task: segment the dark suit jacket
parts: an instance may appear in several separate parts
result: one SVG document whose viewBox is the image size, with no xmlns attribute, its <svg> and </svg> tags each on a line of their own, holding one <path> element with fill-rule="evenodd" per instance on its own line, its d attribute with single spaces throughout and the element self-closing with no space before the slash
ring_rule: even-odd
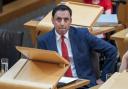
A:
<svg viewBox="0 0 128 89">
<path fill-rule="evenodd" d="M 91 54 L 92 50 L 96 50 L 95 51 L 104 53 L 105 57 L 106 55 L 106 60 L 104 64 L 104 67 L 102 71 L 101 78 L 103 80 L 105 80 L 105 74 L 108 73 L 113 72 L 116 61 L 117 52 L 116 48 L 103 40 L 96 37 L 92 35 L 88 32 L 88 29 L 84 28 L 78 28 L 70 27 L 69 33 L 69 37 L 71 45 L 72 52 L 73 54 L 73 58 L 77 74 L 78 77 L 81 78 L 87 79 L 91 80 L 90 86 L 92 86 L 96 84 L 96 78 L 95 74 L 92 69 Z M 38 44 L 39 48 L 49 50 L 57 51 L 56 41 L 55 34 L 55 29 L 53 29 L 53 30 L 49 32 L 42 36 L 38 37 Z"/>
</svg>

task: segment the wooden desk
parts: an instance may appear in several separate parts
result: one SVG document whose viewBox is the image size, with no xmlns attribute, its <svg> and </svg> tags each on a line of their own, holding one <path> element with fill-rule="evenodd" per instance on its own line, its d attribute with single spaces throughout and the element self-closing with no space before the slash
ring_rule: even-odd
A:
<svg viewBox="0 0 128 89">
<path fill-rule="evenodd" d="M 124 39 L 127 32 L 128 34 L 128 29 L 125 29 L 116 33 L 111 36 L 111 39 L 115 40 L 117 46 L 119 51 L 120 57 L 122 58 L 124 54 L 127 50 L 127 48 L 125 47 L 127 47 L 125 43 L 124 44 Z"/>
<path fill-rule="evenodd" d="M 35 46 L 36 42 L 36 38 L 39 31 L 36 30 L 37 24 L 38 26 L 39 21 L 33 20 L 26 22 L 24 25 L 25 28 L 29 30 L 30 30 L 30 34 L 32 41 L 33 46 Z"/>
<path fill-rule="evenodd" d="M 15 1 L 4 6 L 3 7 L 2 13 L 0 13 L 0 24 L 3 23 L 4 23 L 11 20 L 12 19 L 14 19 L 25 14 L 34 10 L 42 6 L 53 2 L 53 0 L 15 0 Z M 55 0 L 56 3 L 58 3 L 62 0 Z"/>
<path fill-rule="evenodd" d="M 91 33 L 94 35 L 103 34 L 101 33 L 106 33 L 116 30 L 115 27 L 93 27 Z"/>
<path fill-rule="evenodd" d="M 77 81 L 66 86 L 59 88 L 60 89 L 76 89 L 89 84 L 89 81 L 87 80 L 77 80 Z"/>
<path fill-rule="evenodd" d="M 39 32 L 39 31 L 36 30 L 37 24 L 38 26 L 39 21 L 33 20 L 29 20 L 31 21 L 26 22 L 24 25 L 25 28 L 29 30 L 30 30 L 30 34 L 32 39 L 33 46 L 35 46 L 36 42 L 36 38 Z M 90 32 L 95 35 L 96 35 L 104 33 L 107 33 L 113 31 L 117 30 L 115 31 L 122 29 L 123 28 L 122 25 L 118 25 L 120 26 L 110 27 L 95 27 L 91 28 L 94 29 Z M 42 33 L 43 33 L 43 32 L 42 31 Z"/>
<path fill-rule="evenodd" d="M 1 79 L 12 79 L 16 76 L 18 75 L 15 75 L 19 73 L 18 72 L 22 69 L 20 68 L 24 68 L 22 67 L 26 64 L 27 60 L 28 59 L 20 59 L 12 68 L 7 71 L 9 72 L 6 72 L 3 76 L 2 74 Z M 72 83 L 58 89 L 75 89 L 86 85 L 89 84 L 90 81 L 85 79 L 86 80 L 77 80 L 77 81 Z"/>
<path fill-rule="evenodd" d="M 36 30 L 36 26 L 38 25 L 39 21 L 33 20 L 31 20 L 29 21 L 24 24 L 25 28 L 29 29 L 30 30 Z"/>
</svg>

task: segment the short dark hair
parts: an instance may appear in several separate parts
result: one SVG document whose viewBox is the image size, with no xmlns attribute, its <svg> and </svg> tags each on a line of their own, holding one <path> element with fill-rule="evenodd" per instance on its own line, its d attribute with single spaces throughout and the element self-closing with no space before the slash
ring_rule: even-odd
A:
<svg viewBox="0 0 128 89">
<path fill-rule="evenodd" d="M 72 15 L 72 10 L 67 6 L 63 4 L 57 6 L 53 9 L 52 13 L 52 17 L 54 17 L 55 13 L 60 10 L 63 11 L 68 10 L 70 14 L 71 17 Z"/>
</svg>

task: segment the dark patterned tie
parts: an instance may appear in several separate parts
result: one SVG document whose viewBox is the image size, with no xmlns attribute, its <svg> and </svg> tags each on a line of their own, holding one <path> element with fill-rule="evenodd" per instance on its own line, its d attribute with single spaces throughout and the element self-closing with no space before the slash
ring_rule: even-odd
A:
<svg viewBox="0 0 128 89">
<path fill-rule="evenodd" d="M 64 42 L 65 37 L 63 36 L 61 36 L 61 41 L 62 39 L 61 44 L 62 56 L 70 62 L 67 48 L 65 41 Z M 71 68 L 70 66 L 69 69 L 66 71 L 65 76 L 70 77 L 72 77 L 72 73 Z"/>
</svg>

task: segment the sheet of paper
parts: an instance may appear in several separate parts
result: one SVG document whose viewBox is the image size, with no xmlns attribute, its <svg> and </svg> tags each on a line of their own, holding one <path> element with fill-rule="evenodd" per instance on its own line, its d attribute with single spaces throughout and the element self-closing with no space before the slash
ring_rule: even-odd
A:
<svg viewBox="0 0 128 89">
<path fill-rule="evenodd" d="M 118 24 L 118 21 L 117 14 L 104 14 L 100 15 L 100 16 L 94 25 L 95 26 L 114 26 Z"/>
<path fill-rule="evenodd" d="M 70 83 L 78 79 L 78 78 L 67 77 L 63 77 L 58 81 L 61 83 L 66 83 L 64 84 Z"/>
</svg>

